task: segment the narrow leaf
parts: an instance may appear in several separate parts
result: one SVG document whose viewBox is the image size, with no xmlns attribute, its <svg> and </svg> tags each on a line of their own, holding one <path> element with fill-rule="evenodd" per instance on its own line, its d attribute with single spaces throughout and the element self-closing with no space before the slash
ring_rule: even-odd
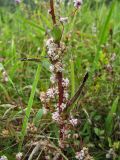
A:
<svg viewBox="0 0 120 160">
<path fill-rule="evenodd" d="M 117 107 L 119 98 L 118 96 L 114 101 L 112 106 L 110 112 L 109 112 L 105 122 L 105 127 L 107 135 L 111 136 L 110 135 L 112 134 L 114 123 L 113 121 L 114 115 L 117 111 Z"/>
</svg>

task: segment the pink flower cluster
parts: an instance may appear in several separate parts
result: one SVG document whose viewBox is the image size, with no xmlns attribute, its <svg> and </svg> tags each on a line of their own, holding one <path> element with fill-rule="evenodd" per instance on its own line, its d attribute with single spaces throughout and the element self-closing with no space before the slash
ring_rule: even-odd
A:
<svg viewBox="0 0 120 160">
<path fill-rule="evenodd" d="M 60 73 L 64 71 L 63 67 L 64 67 L 62 60 L 64 53 L 66 49 L 64 43 L 60 42 L 59 44 L 55 43 L 53 38 L 49 38 L 46 42 L 47 52 L 49 58 L 51 62 L 51 64 L 49 68 L 50 72 L 51 72 L 50 81 L 52 85 L 52 87 L 47 90 L 45 94 L 45 92 L 41 92 L 40 97 L 41 102 L 43 103 L 44 107 L 49 108 L 49 103 L 54 101 L 58 99 L 59 92 L 58 89 L 58 84 L 57 73 Z M 69 80 L 67 78 L 63 78 L 62 81 L 62 86 L 64 91 L 63 98 L 63 102 L 60 107 L 62 112 L 66 107 L 66 104 L 69 96 L 68 91 L 69 84 Z M 60 115 L 60 110 L 58 110 L 58 104 L 54 106 L 55 113 L 52 113 L 52 119 L 57 122 L 59 122 L 61 120 Z M 44 110 L 46 111 L 45 108 Z"/>
<path fill-rule="evenodd" d="M 92 156 L 89 155 L 88 148 L 84 147 L 83 148 L 80 152 L 76 152 L 76 157 L 75 158 L 79 160 L 94 160 Z"/>
<path fill-rule="evenodd" d="M 76 8 L 80 8 L 83 2 L 82 0 L 74 0 L 74 5 Z"/>
<path fill-rule="evenodd" d="M 62 149 L 63 148 L 68 144 L 64 144 L 65 139 L 68 138 L 68 131 L 69 127 L 73 126 L 73 127 L 77 126 L 79 120 L 70 115 L 71 116 L 66 119 L 65 120 L 64 113 L 67 107 L 67 104 L 69 96 L 68 90 L 69 88 L 69 79 L 62 76 L 61 82 L 63 94 L 62 102 L 60 104 L 59 101 L 59 84 L 58 86 L 59 82 L 58 74 L 62 74 L 64 70 L 64 66 L 62 62 L 63 56 L 66 49 L 64 43 L 60 42 L 59 44 L 55 43 L 53 38 L 49 38 L 46 42 L 47 52 L 47 54 L 51 63 L 49 69 L 51 73 L 50 80 L 51 84 L 51 88 L 50 88 L 45 92 L 41 92 L 40 97 L 40 99 L 43 105 L 43 113 L 46 114 L 49 110 L 51 111 L 50 107 L 51 108 L 52 106 L 52 111 L 51 116 L 53 121 L 60 125 L 60 136 L 62 133 L 62 138 L 60 137 L 59 145 Z M 69 125 L 70 123 L 71 125 L 71 126 Z"/>
</svg>

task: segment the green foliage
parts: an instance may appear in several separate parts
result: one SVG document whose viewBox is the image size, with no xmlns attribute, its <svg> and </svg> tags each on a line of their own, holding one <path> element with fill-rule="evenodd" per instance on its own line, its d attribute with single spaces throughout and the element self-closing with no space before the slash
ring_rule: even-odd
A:
<svg viewBox="0 0 120 160">
<path fill-rule="evenodd" d="M 28 106 L 27 106 L 24 119 L 21 133 L 21 138 L 20 149 L 21 149 L 23 141 L 27 131 L 28 119 L 29 121 L 30 113 L 32 108 L 34 97 L 38 82 L 41 70 L 42 66 L 41 68 L 41 64 L 39 64 L 36 72 L 35 78 L 33 83 L 31 92 L 30 97 L 28 102 Z M 41 56 L 45 56 L 45 52 L 44 49 L 41 55 Z"/>
<path fill-rule="evenodd" d="M 60 41 L 62 36 L 62 32 L 60 28 L 58 27 L 60 26 L 55 25 L 52 30 L 51 32 L 52 36 L 56 42 L 59 42 Z"/>
<path fill-rule="evenodd" d="M 39 122 L 42 117 L 43 113 L 43 109 L 39 109 L 35 117 L 34 118 L 33 123 L 34 121 L 35 126 L 38 126 L 39 124 Z"/>
<path fill-rule="evenodd" d="M 114 122 L 114 117 L 117 113 L 117 110 L 119 97 L 117 97 L 114 101 L 110 110 L 107 117 L 105 122 L 105 126 L 106 132 L 108 136 L 111 136 L 112 132 L 113 134 Z"/>
<path fill-rule="evenodd" d="M 111 9 L 110 7 L 109 12 L 107 16 L 106 15 L 106 19 L 104 23 L 101 27 L 99 37 L 98 36 L 99 40 L 97 48 L 97 52 L 94 59 L 92 67 L 92 72 L 96 71 L 94 70 L 97 69 L 97 65 L 99 60 L 101 47 L 102 44 L 106 43 L 107 37 L 107 36 L 109 29 L 108 30 L 109 26 L 109 25 L 112 15 L 113 14 L 116 2 L 116 0 L 112 2 L 114 3 L 111 4 Z"/>
<path fill-rule="evenodd" d="M 60 9 L 61 17 L 68 17 L 69 19 L 68 23 L 64 25 L 64 33 L 62 36 L 63 26 L 58 24 L 52 29 L 53 25 L 47 12 L 49 8 L 48 2 L 42 1 L 36 3 L 35 8 L 31 9 L 29 5 L 28 6 L 22 3 L 18 6 L 13 6 L 16 8 L 12 10 L 7 7 L 0 7 L 0 134 L 0 142 L 0 155 L 6 154 L 10 159 L 14 159 L 16 153 L 19 147 L 26 154 L 26 147 L 30 142 L 32 138 L 45 136 L 45 140 L 49 137 L 54 139 L 50 139 L 56 146 L 59 133 L 58 126 L 53 123 L 49 114 L 48 117 L 44 116 L 43 115 L 42 105 L 39 99 L 39 95 L 41 91 L 45 91 L 50 85 L 49 78 L 50 74 L 48 69 L 50 64 L 46 55 L 44 47 L 45 39 L 51 35 L 58 43 L 61 39 L 65 42 L 67 49 L 64 61 L 65 66 L 64 75 L 70 78 L 70 97 L 72 97 L 78 88 L 86 70 L 90 70 L 91 75 L 84 88 L 82 93 L 77 102 L 74 106 L 72 111 L 73 115 L 79 119 L 80 124 L 76 129 L 71 132 L 72 137 L 77 132 L 81 139 L 74 140 L 70 138 L 71 143 L 75 141 L 77 149 L 81 148 L 81 144 L 90 148 L 90 154 L 93 155 L 96 160 L 101 160 L 105 159 L 105 155 L 110 148 L 114 148 L 118 159 L 120 159 L 119 127 L 120 121 L 119 119 L 120 115 L 119 101 L 120 93 L 120 66 L 120 35 L 119 37 L 120 30 L 120 11 L 119 13 L 120 5 L 119 1 L 114 1 L 107 6 L 103 1 L 97 1 L 93 2 L 88 0 L 84 2 L 84 3 L 80 11 L 74 13 L 73 5 L 65 6 L 61 4 L 59 9 L 54 11 L 58 13 Z M 27 133 L 28 122 L 33 122 L 39 131 L 31 138 L 28 131 Z M 71 157 L 75 157 L 75 151 L 73 147 L 66 149 L 67 156 L 63 158 L 72 160 Z M 21 58 L 34 58 L 42 60 L 41 62 L 25 61 L 24 62 L 19 60 Z M 8 81 L 6 82 L 3 74 L 3 70 L 7 71 Z M 5 138 L 5 131 L 8 130 L 8 134 Z M 113 56 L 115 52 L 115 60 Z M 93 27 L 93 26 L 95 26 L 95 32 Z M 66 154 L 62 153 L 64 157 Z"/>
</svg>

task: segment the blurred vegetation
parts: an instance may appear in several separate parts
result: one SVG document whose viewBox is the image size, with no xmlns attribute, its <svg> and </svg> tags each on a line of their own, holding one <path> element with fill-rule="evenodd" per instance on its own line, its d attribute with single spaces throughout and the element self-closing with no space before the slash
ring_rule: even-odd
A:
<svg viewBox="0 0 120 160">
<path fill-rule="evenodd" d="M 94 156 L 95 160 L 101 160 L 106 159 L 105 156 L 107 152 L 110 148 L 113 148 L 116 154 L 115 160 L 120 160 L 120 99 L 119 101 L 120 93 L 120 15 L 120 5 L 119 1 L 106 5 L 105 1 L 92 1 L 86 0 L 81 9 L 74 17 L 70 16 L 73 10 L 73 5 L 67 5 L 61 4 L 56 10 L 57 13 L 61 13 L 62 17 L 69 17 L 69 23 L 65 25 L 63 38 L 62 39 L 65 43 L 67 47 L 67 53 L 64 62 L 66 68 L 64 74 L 68 76 L 71 82 L 71 60 L 73 60 L 75 80 L 74 87 L 76 91 L 87 69 L 91 73 L 81 96 L 75 105 L 73 109 L 75 116 L 79 118 L 81 125 L 77 127 L 77 132 L 82 138 L 83 145 L 90 147 L 90 153 Z M 25 115 L 25 110 L 28 103 L 33 83 L 35 80 L 35 76 L 38 65 L 41 67 L 39 78 L 39 80 L 35 89 L 35 96 L 32 104 L 32 109 L 29 122 L 34 122 L 36 115 L 39 120 L 39 123 L 37 122 L 38 131 L 32 138 L 36 140 L 37 135 L 41 134 L 42 135 L 47 134 L 51 129 L 52 135 L 56 136 L 56 127 L 52 125 L 50 121 L 47 122 L 41 119 L 41 111 L 42 105 L 39 99 L 39 92 L 46 90 L 49 86 L 49 67 L 50 63 L 47 58 L 42 56 L 44 49 L 44 42 L 50 29 L 51 29 L 52 23 L 51 19 L 48 13 L 49 5 L 46 1 L 33 1 L 29 0 L 24 3 L 16 4 L 11 0 L 0 0 L 0 155 L 4 154 L 8 156 L 10 160 L 13 160 L 18 150 L 18 145 L 20 141 L 22 122 Z M 29 133 L 25 138 L 22 151 L 26 153 L 27 151 L 26 146 L 31 140 Z M 20 58 L 38 58 L 42 61 L 38 64 L 38 62 L 20 61 Z M 33 10 L 26 3 L 30 3 L 32 7 L 36 4 Z M 71 89 L 73 86 L 70 86 L 70 96 L 71 94 Z M 69 159 L 70 159 L 72 152 L 71 150 Z M 79 143 L 78 139 L 75 143 Z"/>
</svg>

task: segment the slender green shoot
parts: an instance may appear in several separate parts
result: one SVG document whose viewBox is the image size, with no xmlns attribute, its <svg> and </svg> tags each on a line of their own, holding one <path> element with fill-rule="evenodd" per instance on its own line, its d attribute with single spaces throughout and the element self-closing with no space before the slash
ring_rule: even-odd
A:
<svg viewBox="0 0 120 160">
<path fill-rule="evenodd" d="M 24 138 L 27 132 L 27 127 L 31 111 L 32 107 L 35 94 L 35 93 L 39 79 L 42 66 L 40 65 L 42 64 L 39 64 L 36 72 L 35 78 L 33 83 L 31 92 L 30 96 L 26 110 L 25 115 L 23 122 L 23 124 L 21 134 L 21 140 L 19 146 L 20 151 L 24 140 Z M 45 52 L 44 49 L 41 55 L 42 56 L 46 55 L 45 54 Z"/>
<path fill-rule="evenodd" d="M 70 60 L 71 74 L 71 97 L 74 96 L 75 92 L 75 79 L 74 66 L 74 61 L 72 60 Z"/>
</svg>

